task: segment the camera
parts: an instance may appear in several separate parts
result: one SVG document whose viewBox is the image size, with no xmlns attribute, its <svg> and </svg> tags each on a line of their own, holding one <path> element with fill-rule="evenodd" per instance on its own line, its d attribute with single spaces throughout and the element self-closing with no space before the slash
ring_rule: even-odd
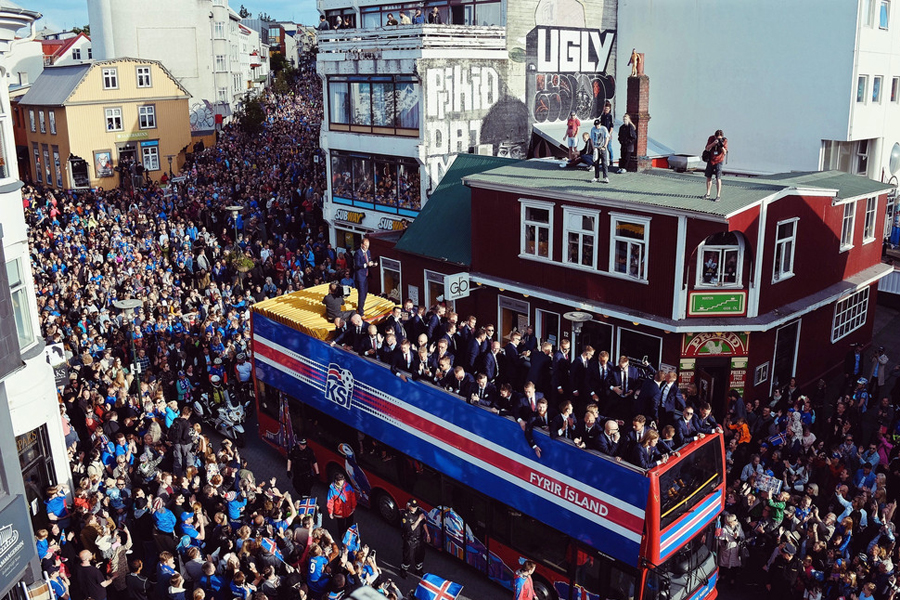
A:
<svg viewBox="0 0 900 600">
<path fill-rule="evenodd" d="M 343 297 L 346 297 L 350 296 L 352 288 L 348 285 L 343 285 L 342 287 L 341 285 L 341 290 Z"/>
<path fill-rule="evenodd" d="M 716 147 L 718 151 L 719 151 L 723 150 L 725 143 L 725 138 L 723 137 L 718 137 L 716 141 Z"/>
</svg>

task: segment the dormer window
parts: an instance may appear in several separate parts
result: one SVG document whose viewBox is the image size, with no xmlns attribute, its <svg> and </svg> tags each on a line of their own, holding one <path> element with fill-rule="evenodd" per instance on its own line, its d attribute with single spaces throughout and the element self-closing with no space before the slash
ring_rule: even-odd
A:
<svg viewBox="0 0 900 600">
<path fill-rule="evenodd" d="M 733 232 L 722 232 L 709 237 L 701 244 L 698 252 L 697 287 L 740 287 L 742 280 L 742 269 L 744 246 L 742 237 Z"/>
</svg>

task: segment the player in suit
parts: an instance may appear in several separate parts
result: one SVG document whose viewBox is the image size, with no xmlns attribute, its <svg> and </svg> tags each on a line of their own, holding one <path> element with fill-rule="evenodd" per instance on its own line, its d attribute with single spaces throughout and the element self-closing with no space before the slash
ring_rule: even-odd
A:
<svg viewBox="0 0 900 600">
<path fill-rule="evenodd" d="M 537 428 L 549 433 L 550 421 L 547 411 L 548 403 L 546 398 L 541 397 L 537 403 L 537 409 L 535 413 L 525 426 L 524 433 L 525 437 L 528 444 L 534 451 L 537 457 L 541 458 L 541 450 L 534 440 L 533 429 Z"/>
<path fill-rule="evenodd" d="M 400 306 L 395 306 L 391 314 L 386 318 L 383 327 L 383 333 L 386 337 L 388 332 L 393 332 L 397 341 L 408 337 L 403 326 L 401 316 L 402 312 Z"/>
<path fill-rule="evenodd" d="M 638 443 L 631 447 L 628 457 L 629 462 L 643 469 L 649 469 L 664 463 L 668 460 L 668 456 L 661 454 L 658 448 L 659 436 L 658 432 L 648 429 L 644 436 Z"/>
<path fill-rule="evenodd" d="M 487 376 L 489 381 L 493 383 L 502 383 L 500 368 L 500 358 L 501 351 L 499 342 L 493 341 L 489 351 L 482 355 L 483 370 Z"/>
<path fill-rule="evenodd" d="M 619 427 L 616 421 L 610 419 L 605 422 L 604 428 L 604 432 L 597 437 L 597 450 L 602 453 L 620 460 L 619 453 L 620 439 Z"/>
<path fill-rule="evenodd" d="M 384 339 L 378 353 L 378 359 L 382 362 L 389 365 L 393 365 L 393 356 L 402 349 L 397 342 L 397 338 L 394 334 L 393 330 L 389 330 L 385 335 Z"/>
<path fill-rule="evenodd" d="M 411 375 L 415 375 L 418 369 L 419 358 L 417 353 L 413 352 L 409 340 L 404 339 L 397 350 L 391 357 L 391 367 L 392 373 L 397 374 L 401 373 Z"/>
<path fill-rule="evenodd" d="M 492 412 L 499 413 L 499 407 L 497 406 L 498 392 L 496 386 L 488 381 L 487 376 L 483 373 L 478 373 L 475 378 L 466 395 L 469 402 L 474 405 L 478 405 L 492 410 Z"/>
<path fill-rule="evenodd" d="M 661 385 L 664 384 L 664 374 L 648 366 L 653 375 L 652 379 L 649 377 L 642 379 L 638 388 L 635 392 L 635 410 L 640 414 L 644 415 L 652 422 L 659 422 L 659 417 L 662 397 Z"/>
<path fill-rule="evenodd" d="M 369 239 L 364 237 L 354 257 L 354 283 L 358 293 L 358 299 L 357 310 L 364 315 L 366 297 L 368 292 L 368 269 L 377 265 L 371 258 L 369 250 Z"/>
<path fill-rule="evenodd" d="M 445 378 L 444 387 L 452 393 L 465 397 L 467 392 L 471 389 L 474 382 L 473 376 L 469 374 L 460 366 L 456 366 L 450 374 Z"/>
<path fill-rule="evenodd" d="M 551 369 L 551 388 L 557 391 L 556 393 L 563 396 L 571 391 L 570 376 L 571 361 L 569 357 L 570 347 L 570 342 L 567 338 L 561 340 L 559 348 L 553 353 Z"/>
<path fill-rule="evenodd" d="M 665 374 L 665 383 L 661 386 L 660 393 L 660 402 L 662 413 L 660 417 L 664 419 L 667 424 L 674 424 L 686 406 L 686 402 L 677 383 L 677 373 L 670 371 Z"/>
<path fill-rule="evenodd" d="M 367 330 L 367 334 L 363 336 L 357 337 L 356 343 L 354 349 L 359 355 L 369 358 L 376 359 L 383 340 L 377 330 L 377 326 L 373 325 L 368 325 Z"/>
<path fill-rule="evenodd" d="M 573 406 L 571 401 L 564 401 L 560 403 L 559 412 L 551 421 L 550 432 L 551 438 L 555 438 L 562 437 L 570 440 L 574 440 L 575 422 L 573 412 Z"/>
<path fill-rule="evenodd" d="M 695 414 L 693 407 L 686 407 L 682 412 L 682 417 L 676 420 L 674 425 L 675 429 L 674 445 L 676 449 L 681 447 L 697 439 L 701 439 L 705 436 L 700 430 L 700 425 L 699 420 Z"/>
<path fill-rule="evenodd" d="M 572 363 L 570 369 L 570 373 L 571 391 L 573 396 L 575 407 L 579 414 L 583 411 L 591 400 L 591 396 L 593 389 L 593 385 L 591 373 L 592 360 L 594 355 L 594 350 L 590 345 L 586 345 L 582 352 Z"/>
<path fill-rule="evenodd" d="M 545 395 L 549 393 L 550 385 L 552 361 L 552 345 L 548 342 L 543 342 L 540 347 L 540 351 L 532 354 L 526 380 L 534 383 L 537 391 Z"/>
<path fill-rule="evenodd" d="M 609 389 L 611 393 L 609 411 L 615 418 L 629 418 L 634 413 L 633 400 L 635 391 L 640 383 L 640 375 L 637 369 L 629 363 L 629 359 L 624 355 L 619 358 L 619 367 L 612 370 L 609 382 Z"/>
<path fill-rule="evenodd" d="M 537 391 L 533 382 L 527 381 L 524 387 L 524 394 L 519 400 L 516 410 L 516 418 L 520 425 L 524 430 L 530 420 L 537 412 L 537 402 L 545 396 Z"/>
<path fill-rule="evenodd" d="M 481 357 L 481 344 L 486 338 L 487 334 L 483 328 L 479 328 L 478 330 L 468 337 L 465 343 L 465 360 L 463 365 L 469 372 L 473 372 L 480 367 Z M 488 378 L 493 380 L 493 377 Z"/>
</svg>

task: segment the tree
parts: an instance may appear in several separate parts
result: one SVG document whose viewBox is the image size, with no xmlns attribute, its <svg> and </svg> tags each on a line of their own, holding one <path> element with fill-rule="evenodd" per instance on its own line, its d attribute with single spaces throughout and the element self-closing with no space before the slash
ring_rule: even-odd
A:
<svg viewBox="0 0 900 600">
<path fill-rule="evenodd" d="M 265 12 L 260 12 L 258 15 L 259 20 L 267 22 L 273 22 L 276 20 L 275 19 Z"/>
<path fill-rule="evenodd" d="M 279 72 L 289 65 L 283 53 L 277 52 L 270 55 L 270 69 L 274 72 Z"/>
<path fill-rule="evenodd" d="M 90 37 L 90 26 L 89 24 L 82 27 L 74 27 L 72 28 L 72 32 L 76 34 L 84 33 L 86 36 Z"/>
<path fill-rule="evenodd" d="M 262 104 L 258 98 L 253 98 L 246 101 L 238 112 L 236 116 L 241 128 L 246 132 L 250 134 L 255 134 L 259 132 L 266 117 L 265 111 Z"/>
<path fill-rule="evenodd" d="M 253 15 L 252 14 L 243 4 L 240 7 L 239 12 L 239 16 L 243 19 L 249 18 Z"/>
</svg>

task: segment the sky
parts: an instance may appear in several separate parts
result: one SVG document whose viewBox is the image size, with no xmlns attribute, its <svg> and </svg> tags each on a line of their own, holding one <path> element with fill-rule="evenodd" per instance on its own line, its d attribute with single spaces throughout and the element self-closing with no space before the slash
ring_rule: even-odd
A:
<svg viewBox="0 0 900 600">
<path fill-rule="evenodd" d="M 38 30 L 45 25 L 56 30 L 70 29 L 75 26 L 80 27 L 88 24 L 87 0 L 13 0 L 18 4 L 28 9 L 41 12 L 45 17 L 38 22 Z M 242 4 L 251 12 L 254 18 L 261 12 L 266 12 L 276 20 L 293 21 L 306 25 L 316 25 L 318 21 L 318 14 L 315 0 L 229 0 L 229 4 L 236 12 Z"/>
</svg>

